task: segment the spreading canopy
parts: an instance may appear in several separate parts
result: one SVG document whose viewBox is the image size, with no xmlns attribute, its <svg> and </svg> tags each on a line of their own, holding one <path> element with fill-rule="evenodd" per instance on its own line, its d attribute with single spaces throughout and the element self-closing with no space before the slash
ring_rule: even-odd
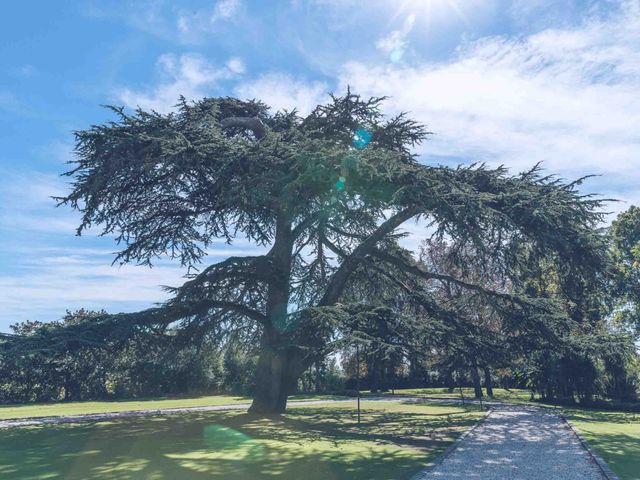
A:
<svg viewBox="0 0 640 480">
<path fill-rule="evenodd" d="M 113 108 L 117 120 L 76 133 L 76 160 L 68 175 L 74 180 L 71 194 L 58 200 L 82 212 L 78 235 L 90 227 L 101 227 L 103 235 L 114 235 L 121 249 L 114 261 L 150 265 L 155 259 L 170 256 L 194 273 L 185 284 L 172 290 L 172 299 L 162 306 L 136 314 L 105 317 L 81 331 L 94 338 L 114 328 L 177 322 L 191 329 L 239 325 L 261 332 L 263 356 L 257 372 L 283 388 L 264 386 L 282 404 L 293 381 L 334 340 L 337 322 L 350 318 L 349 304 L 368 297 L 381 277 L 394 284 L 428 318 L 445 321 L 450 314 L 426 289 L 424 279 L 458 284 L 506 304 L 543 311 L 546 306 L 453 276 L 427 270 L 399 245 L 401 225 L 418 219 L 428 233 L 447 240 L 454 249 L 473 248 L 479 261 L 493 259 L 504 268 L 504 274 L 524 268 L 522 250 L 528 260 L 546 257 L 567 275 L 590 275 L 605 262 L 598 227 L 600 201 L 578 194 L 577 184 L 542 175 L 538 167 L 514 176 L 504 168 L 475 165 L 453 168 L 421 164 L 412 152 L 430 133 L 403 113 L 389 119 L 380 112 L 384 98 L 363 99 L 348 91 L 344 97 L 333 96 L 305 117 L 292 110 L 272 113 L 263 102 L 211 97 L 191 104 L 181 100 L 172 114 Z M 254 256 L 233 257 L 207 266 L 206 255 L 220 241 L 232 243 L 241 237 L 257 246 Z"/>
</svg>

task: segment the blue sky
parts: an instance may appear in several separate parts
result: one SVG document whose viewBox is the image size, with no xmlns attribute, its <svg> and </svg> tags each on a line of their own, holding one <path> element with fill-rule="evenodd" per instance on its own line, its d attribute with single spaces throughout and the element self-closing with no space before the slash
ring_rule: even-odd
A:
<svg viewBox="0 0 640 480">
<path fill-rule="evenodd" d="M 104 308 L 112 312 L 145 308 L 165 297 L 158 285 L 178 285 L 184 272 L 176 265 L 161 261 L 155 268 L 111 266 L 114 241 L 93 235 L 73 236 L 79 217 L 68 209 L 56 208 L 50 196 L 66 192 L 65 179 L 59 176 L 72 156 L 72 132 L 112 118 L 100 105 L 111 104 L 170 111 L 181 93 L 189 99 L 222 95 L 260 98 L 277 109 L 297 107 L 304 113 L 325 98 L 328 91 L 341 92 L 349 85 L 359 94 L 388 95 L 387 112 L 409 111 L 437 134 L 418 151 L 423 162 L 453 164 L 475 161 L 504 164 L 518 172 L 541 160 L 548 170 L 567 178 L 599 173 L 584 189 L 625 201 L 610 208 L 617 212 L 640 200 L 640 94 L 640 1 L 486 0 L 321 0 L 152 2 L 140 1 L 30 1 L 6 3 L 0 22 L 0 230 L 0 331 L 6 331 L 11 323 L 28 319 L 54 320 L 68 308 Z M 210 261 L 250 251 L 251 246 L 241 241 L 233 245 L 220 245 L 210 251 Z M 418 226 L 409 226 L 414 243 L 420 239 Z"/>
</svg>

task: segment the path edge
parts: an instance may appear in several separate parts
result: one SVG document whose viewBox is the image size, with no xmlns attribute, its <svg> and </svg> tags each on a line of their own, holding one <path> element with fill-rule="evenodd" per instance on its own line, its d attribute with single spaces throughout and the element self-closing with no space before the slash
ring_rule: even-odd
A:
<svg viewBox="0 0 640 480">
<path fill-rule="evenodd" d="M 437 467 L 443 463 L 458 447 L 463 440 L 479 427 L 484 424 L 490 415 L 494 413 L 495 409 L 493 407 L 488 409 L 480 420 L 470 428 L 464 432 L 457 438 L 435 459 L 427 465 L 427 467 L 412 476 L 410 480 L 426 480 L 428 475 Z M 620 480 L 616 478 L 611 480 Z"/>
<path fill-rule="evenodd" d="M 567 417 L 564 412 L 558 412 L 558 414 L 562 420 L 566 423 L 569 428 L 578 439 L 582 446 L 587 452 L 590 457 L 596 464 L 604 476 L 606 480 L 620 480 L 618 476 L 614 473 L 604 459 L 593 450 L 587 441 L 582 435 L 571 421 Z"/>
</svg>

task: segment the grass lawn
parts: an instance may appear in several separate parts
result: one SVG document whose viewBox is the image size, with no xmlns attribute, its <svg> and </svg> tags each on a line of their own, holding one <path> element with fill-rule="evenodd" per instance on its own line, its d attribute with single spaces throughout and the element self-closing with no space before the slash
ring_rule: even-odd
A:
<svg viewBox="0 0 640 480">
<path fill-rule="evenodd" d="M 221 395 L 187 398 L 171 398 L 149 399 L 118 401 L 97 401 L 16 405 L 10 405 L 0 406 L 0 420 L 39 417 L 89 414 L 167 408 L 178 408 L 225 405 L 232 404 L 251 403 L 251 397 Z M 343 399 L 348 397 L 302 395 L 290 396 L 290 401 L 302 400 Z"/>
<path fill-rule="evenodd" d="M 522 389 L 514 389 L 508 390 L 501 388 L 494 388 L 494 397 L 486 397 L 486 392 L 483 388 L 483 393 L 485 393 L 484 400 L 491 400 L 515 403 L 530 403 L 530 391 Z M 449 392 L 447 388 L 417 388 L 415 389 L 403 389 L 395 390 L 395 393 L 401 395 L 410 395 L 431 397 L 438 398 L 445 398 L 460 399 L 460 389 L 456 388 L 453 392 Z M 462 390 L 465 399 L 474 399 L 474 389 L 465 387 Z"/>
<path fill-rule="evenodd" d="M 572 422 L 590 444 L 602 457 L 616 474 L 623 480 L 640 480 L 640 414 L 635 413 L 566 409 L 567 413 Z"/>
<path fill-rule="evenodd" d="M 333 404 L 291 407 L 286 415 L 263 418 L 233 411 L 122 419 L 96 423 L 13 428 L 2 431 L 0 437 L 0 478 L 33 479 L 221 479 L 230 480 L 270 478 L 317 480 L 364 480 L 409 478 L 423 467 L 461 433 L 475 423 L 483 414 L 477 410 L 451 405 L 403 404 L 396 402 L 365 402 L 363 406 L 362 426 L 357 426 L 353 405 Z"/>
</svg>

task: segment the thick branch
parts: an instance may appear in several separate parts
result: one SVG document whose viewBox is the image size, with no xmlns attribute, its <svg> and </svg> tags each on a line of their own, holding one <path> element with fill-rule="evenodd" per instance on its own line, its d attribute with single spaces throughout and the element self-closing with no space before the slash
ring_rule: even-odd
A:
<svg viewBox="0 0 640 480">
<path fill-rule="evenodd" d="M 247 129 L 252 131 L 258 140 L 262 139 L 266 133 L 266 128 L 263 122 L 259 118 L 255 117 L 229 117 L 221 120 L 220 123 L 222 128 L 239 127 Z"/>
<path fill-rule="evenodd" d="M 326 306 L 335 303 L 339 298 L 343 290 L 350 275 L 355 269 L 363 258 L 373 250 L 379 241 L 392 232 L 399 226 L 406 221 L 420 213 L 419 209 L 414 207 L 410 207 L 395 214 L 384 222 L 365 240 L 356 247 L 353 251 L 344 261 L 332 277 L 325 293 L 318 306 Z"/>
<path fill-rule="evenodd" d="M 267 324 L 267 317 L 260 312 L 240 303 L 232 301 L 203 299 L 191 302 L 178 299 L 174 299 L 163 306 L 156 309 L 151 309 L 147 312 L 154 314 L 157 310 L 162 321 L 156 323 L 163 323 L 167 324 L 177 320 L 198 314 L 203 314 L 212 308 L 216 308 L 234 312 L 263 324 Z M 132 316 L 136 314 L 127 314 Z"/>
<path fill-rule="evenodd" d="M 190 280 L 178 288 L 170 289 L 177 291 L 186 290 L 192 287 L 196 287 L 205 282 L 217 277 L 224 278 L 238 277 L 243 276 L 253 280 L 267 282 L 271 279 L 272 271 L 271 263 L 267 255 L 262 255 L 258 256 L 250 256 L 246 257 L 232 256 L 220 262 L 211 265 L 206 268 L 194 278 Z"/>
<path fill-rule="evenodd" d="M 478 285 L 466 282 L 449 275 L 431 272 L 424 269 L 420 266 L 407 260 L 377 249 L 372 249 L 371 254 L 407 273 L 428 280 L 437 280 L 442 282 L 453 283 L 469 290 L 475 291 L 484 295 L 500 298 L 521 304 L 526 304 L 527 302 L 513 295 L 508 294 L 486 289 Z"/>
<path fill-rule="evenodd" d="M 263 325 L 267 324 L 268 320 L 266 316 L 259 312 L 248 307 L 244 305 L 238 304 L 232 302 L 216 301 L 211 301 L 209 305 L 213 308 L 221 308 L 233 311 L 248 318 L 252 319 Z"/>
<path fill-rule="evenodd" d="M 292 233 L 292 239 L 296 239 L 303 233 L 305 229 L 309 228 L 314 223 L 323 215 L 326 213 L 323 212 L 317 212 L 312 215 L 306 218 L 299 223 L 293 228 Z"/>
</svg>

